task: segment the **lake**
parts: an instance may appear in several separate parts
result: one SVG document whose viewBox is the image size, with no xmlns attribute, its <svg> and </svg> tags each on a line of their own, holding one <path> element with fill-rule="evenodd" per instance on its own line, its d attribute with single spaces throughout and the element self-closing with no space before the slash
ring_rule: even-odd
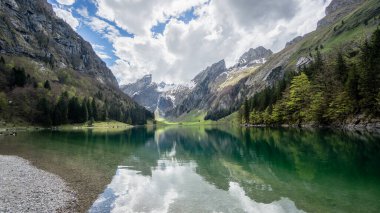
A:
<svg viewBox="0 0 380 213">
<path fill-rule="evenodd" d="M 16 136 L 0 136 L 0 155 L 17 155 L 30 161 L 37 167 L 61 176 L 78 194 L 80 211 L 99 212 L 379 212 L 380 205 L 380 136 L 376 134 L 323 130 L 275 129 L 253 128 L 236 128 L 225 126 L 206 126 L 174 127 L 160 128 L 135 128 L 119 132 L 73 131 L 49 131 L 21 132 Z"/>
</svg>

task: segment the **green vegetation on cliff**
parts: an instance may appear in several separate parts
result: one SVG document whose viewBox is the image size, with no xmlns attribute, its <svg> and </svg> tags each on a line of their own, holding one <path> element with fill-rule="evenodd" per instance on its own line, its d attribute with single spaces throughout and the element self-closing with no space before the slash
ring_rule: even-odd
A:
<svg viewBox="0 0 380 213">
<path fill-rule="evenodd" d="M 240 111 L 240 117 L 244 123 L 273 125 L 286 124 L 296 125 L 309 124 L 332 124 L 351 123 L 348 121 L 356 116 L 362 115 L 367 119 L 378 118 L 380 114 L 380 29 L 376 29 L 371 38 L 365 40 L 357 52 L 342 52 L 321 54 L 318 48 L 315 50 L 313 60 L 310 64 L 300 68 L 297 72 L 292 73 L 274 86 L 268 88 L 257 94 L 252 98 L 246 101 Z"/>
<path fill-rule="evenodd" d="M 119 93 L 101 84 L 94 79 L 71 70 L 60 70 L 56 71 L 44 65 L 31 61 L 23 57 L 4 56 L 0 56 L 0 119 L 6 124 L 23 125 L 33 124 L 47 126 L 89 122 L 113 120 L 135 125 L 138 124 L 145 124 L 147 119 L 153 119 L 153 115 L 148 112 L 142 107 L 139 106 L 122 93 Z"/>
</svg>

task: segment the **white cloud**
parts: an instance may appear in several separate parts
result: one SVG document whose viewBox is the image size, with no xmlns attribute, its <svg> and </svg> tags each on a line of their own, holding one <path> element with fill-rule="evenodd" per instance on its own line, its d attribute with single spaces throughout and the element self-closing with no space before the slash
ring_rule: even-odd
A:
<svg viewBox="0 0 380 213">
<path fill-rule="evenodd" d="M 75 29 L 79 26 L 80 22 L 73 16 L 71 11 L 67 10 L 54 6 L 53 8 L 57 16 L 64 20 L 67 23 L 74 29 Z"/>
<path fill-rule="evenodd" d="M 107 54 L 101 51 L 96 51 L 97 54 L 100 58 L 105 60 L 106 59 L 111 59 L 111 57 Z"/>
<path fill-rule="evenodd" d="M 83 7 L 82 8 L 78 8 L 76 11 L 83 17 L 85 18 L 89 18 L 89 13 L 87 9 L 88 8 Z"/>
<path fill-rule="evenodd" d="M 154 0 L 141 1 L 131 0 L 120 1 L 116 0 L 97 0 L 98 11 L 97 15 L 108 20 L 113 21 L 120 27 L 134 34 L 134 38 L 123 37 L 111 30 L 107 31 L 106 35 L 113 44 L 116 56 L 120 58 L 111 68 L 121 83 L 133 81 L 147 73 L 152 73 L 155 81 L 182 82 L 191 80 L 195 75 L 208 66 L 222 59 L 226 59 L 227 65 L 233 65 L 242 54 L 250 48 L 262 45 L 275 51 L 279 51 L 284 47 L 285 43 L 298 35 L 302 35 L 315 29 L 318 20 L 324 16 L 324 9 L 331 0 L 280 0 L 212 0 L 207 4 L 208 0 L 181 1 L 165 0 L 158 1 Z M 199 17 L 187 24 L 172 17 L 177 17 L 195 6 L 195 14 Z M 150 29 L 159 22 L 163 22 L 169 20 L 163 35 L 152 36 Z M 102 20 L 93 18 L 91 25 L 94 30 L 108 29 Z"/>
<path fill-rule="evenodd" d="M 71 5 L 75 3 L 75 0 L 57 0 L 58 3 L 64 5 Z"/>
<path fill-rule="evenodd" d="M 111 59 L 111 58 L 108 54 L 104 52 L 105 47 L 101 45 L 96 44 L 92 44 L 92 46 L 98 56 L 102 59 Z"/>
<path fill-rule="evenodd" d="M 150 35 L 150 29 L 159 22 L 163 22 L 172 16 L 175 17 L 180 16 L 182 12 L 190 9 L 194 6 L 197 6 L 205 3 L 209 0 L 176 1 L 172 0 L 147 0 L 141 1 L 137 0 L 126 0 L 122 1 L 118 0 L 96 0 L 98 7 L 97 15 L 98 15 L 111 21 L 115 21 L 116 24 L 129 32 L 139 36 L 146 35 Z"/>
<path fill-rule="evenodd" d="M 289 212 L 300 213 L 305 212 L 297 207 L 294 202 L 288 198 L 282 198 L 269 203 L 261 203 L 249 197 L 243 187 L 238 182 L 225 182 L 229 185 L 226 191 L 209 182 L 203 177 L 197 173 L 197 164 L 194 162 L 178 162 L 174 157 L 172 160 L 165 159 L 157 161 L 157 166 L 151 168 L 151 175 L 147 176 L 138 171 L 122 167 L 117 170 L 115 175 L 105 191 L 98 198 L 90 209 L 90 212 L 167 212 L 190 208 L 192 212 L 223 212 L 246 212 L 279 213 Z M 256 186 L 264 187 L 267 184 L 256 184 Z M 250 186 L 255 187 L 252 183 Z"/>
</svg>

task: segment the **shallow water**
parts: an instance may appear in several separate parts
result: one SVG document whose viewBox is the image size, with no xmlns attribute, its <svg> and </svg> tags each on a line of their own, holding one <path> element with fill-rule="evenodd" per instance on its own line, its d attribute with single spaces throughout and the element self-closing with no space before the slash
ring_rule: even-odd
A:
<svg viewBox="0 0 380 213">
<path fill-rule="evenodd" d="M 17 155 L 30 160 L 38 167 L 60 175 L 78 192 L 80 211 L 101 212 L 377 212 L 380 208 L 380 137 L 373 134 L 333 132 L 326 130 L 313 131 L 274 129 L 248 129 L 206 126 L 174 127 L 154 129 L 137 128 L 117 133 L 98 133 L 90 131 L 76 132 L 37 132 L 21 133 L 14 137 L 9 136 L 0 138 L 0 154 Z"/>
</svg>

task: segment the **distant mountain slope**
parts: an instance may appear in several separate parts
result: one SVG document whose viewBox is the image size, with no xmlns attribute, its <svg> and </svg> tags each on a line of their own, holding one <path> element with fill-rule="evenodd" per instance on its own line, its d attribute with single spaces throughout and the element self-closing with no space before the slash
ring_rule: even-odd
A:
<svg viewBox="0 0 380 213">
<path fill-rule="evenodd" d="M 222 105 L 217 101 L 228 91 L 230 87 L 234 85 L 240 80 L 251 74 L 269 58 L 273 54 L 271 50 L 268 50 L 263 47 L 258 47 L 254 49 L 252 48 L 241 56 L 237 64 L 230 68 L 226 68 L 224 59 L 210 66 L 201 72 L 191 81 L 191 85 L 178 85 L 152 82 L 152 75 L 147 75 L 133 83 L 121 86 L 122 90 L 140 104 L 152 112 L 157 112 L 159 116 L 172 120 L 181 120 L 182 117 L 193 111 L 197 112 L 190 115 L 193 117 L 199 117 L 199 114 L 204 114 L 208 110 L 217 108 Z"/>
<path fill-rule="evenodd" d="M 82 38 L 66 23 L 55 15 L 51 5 L 45 0 L 5 0 L 0 2 L 0 55 L 2 59 L 0 80 L 1 96 L 8 103 L 1 106 L 1 117 L 7 122 L 23 122 L 34 123 L 39 122 L 39 114 L 45 114 L 42 109 L 38 109 L 39 102 L 45 99 L 44 103 L 49 107 L 53 116 L 60 95 L 63 102 L 68 102 L 70 98 L 77 97 L 80 101 L 94 99 L 99 111 L 99 118 L 112 119 L 134 123 L 144 123 L 147 118 L 152 118 L 152 114 L 148 112 L 120 91 L 115 77 L 105 64 L 94 52 L 91 45 Z M 15 83 L 20 76 L 22 83 Z"/>
<path fill-rule="evenodd" d="M 133 83 L 127 84 L 120 87 L 122 91 L 131 97 L 138 103 L 143 106 L 147 109 L 152 112 L 157 112 L 161 116 L 165 117 L 167 112 L 173 109 L 176 105 L 180 103 L 185 96 L 187 95 L 191 88 L 187 85 L 183 85 L 167 84 L 163 82 L 159 83 L 152 82 L 152 75 L 146 75 L 139 79 Z"/>
<path fill-rule="evenodd" d="M 218 110 L 208 110 L 208 118 L 214 119 L 218 119 L 227 115 L 235 111 L 240 107 L 246 98 L 252 97 L 257 93 L 268 87 L 272 86 L 284 77 L 285 73 L 297 71 L 297 64 L 308 61 L 313 60 L 310 56 L 311 52 L 317 48 L 321 49 L 322 54 L 332 53 L 338 50 L 355 53 L 357 48 L 363 43 L 364 39 L 368 38 L 380 23 L 377 17 L 380 13 L 380 2 L 375 0 L 360 1 L 358 0 L 333 0 L 327 10 L 327 16 L 321 21 L 317 30 L 301 37 L 297 38 L 288 44 L 285 49 L 271 56 L 264 65 L 248 76 L 242 79 L 231 87 L 217 102 L 221 103 Z"/>
<path fill-rule="evenodd" d="M 1 2 L 1 15 L 0 26 L 1 52 L 19 56 L 26 56 L 37 60 L 46 62 L 53 67 L 58 69 L 69 68 L 86 74 L 95 76 L 99 81 L 117 87 L 118 84 L 115 77 L 105 64 L 96 54 L 89 43 L 83 39 L 66 23 L 55 15 L 51 5 L 42 0 L 31 1 L 27 0 L 6 0 Z"/>
<path fill-rule="evenodd" d="M 165 113 L 167 119 L 179 121 L 184 120 L 188 120 L 188 116 L 205 119 L 217 120 L 237 111 L 242 105 L 245 99 L 251 98 L 256 94 L 266 88 L 274 86 L 278 82 L 287 74 L 298 70 L 314 60 L 315 55 L 311 55 L 313 50 L 318 49 L 324 54 L 343 49 L 354 54 L 357 49 L 365 38 L 371 34 L 379 23 L 379 19 L 373 19 L 379 14 L 380 10 L 379 6 L 380 2 L 375 0 L 332 0 L 331 4 L 326 8 L 326 17 L 319 21 L 317 29 L 307 35 L 299 36 L 287 43 L 283 50 L 275 54 L 271 51 L 261 47 L 255 49 L 251 49 L 241 56 L 237 64 L 230 68 L 227 68 L 223 60 L 210 66 L 196 76 L 192 81 L 194 84 L 190 91 L 188 89 L 182 96 L 182 100 L 177 103 L 174 108 Z M 153 101 L 149 97 L 154 93 L 148 92 L 150 95 L 136 95 L 134 100 L 138 99 L 141 103 L 145 101 Z M 135 89 L 136 94 L 142 94 Z M 373 22 L 367 23 L 371 18 Z M 158 97 L 156 93 L 154 97 Z"/>
<path fill-rule="evenodd" d="M 244 79 L 251 75 L 270 58 L 273 52 L 262 47 L 258 47 L 254 49 L 252 48 L 241 56 L 237 64 L 227 69 L 224 60 L 214 64 L 203 71 L 194 78 L 193 81 L 195 85 L 191 91 L 177 107 L 168 114 L 169 119 L 177 120 L 180 119 L 188 114 L 196 114 L 203 117 L 210 112 L 225 113 L 223 109 L 228 109 L 228 115 L 230 107 L 234 105 L 235 94 L 239 91 L 235 86 L 243 79 Z"/>
</svg>

